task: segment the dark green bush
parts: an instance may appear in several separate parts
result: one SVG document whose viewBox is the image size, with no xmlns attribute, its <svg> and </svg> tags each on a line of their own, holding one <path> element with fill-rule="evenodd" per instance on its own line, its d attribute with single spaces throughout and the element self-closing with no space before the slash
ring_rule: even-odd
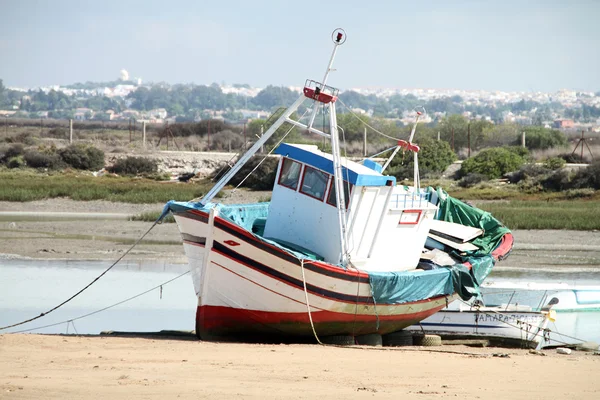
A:
<svg viewBox="0 0 600 400">
<path fill-rule="evenodd" d="M 447 142 L 425 138 L 419 141 L 420 150 L 418 154 L 418 162 L 420 174 L 425 175 L 433 173 L 440 173 L 444 171 L 456 160 L 456 156 Z M 384 171 L 386 174 L 395 176 L 399 181 L 407 178 L 411 179 L 413 177 L 414 161 L 413 153 L 408 151 L 403 154 L 401 153 L 397 154 L 390 164 L 389 168 Z"/>
<path fill-rule="evenodd" d="M 529 150 L 538 149 L 544 150 L 545 149 L 557 147 L 566 146 L 568 142 L 566 135 L 558 130 L 549 129 L 538 126 L 524 127 L 524 131 L 526 135 L 526 145 Z"/>
<path fill-rule="evenodd" d="M 555 157 L 553 158 L 549 158 L 544 162 L 544 166 L 548 169 L 552 170 L 556 170 L 562 168 L 566 163 L 566 162 L 563 158 Z"/>
<path fill-rule="evenodd" d="M 458 184 L 459 186 L 465 188 L 469 188 L 475 186 L 475 185 L 484 181 L 488 180 L 488 179 L 485 175 L 477 173 L 470 173 L 459 180 Z"/>
<path fill-rule="evenodd" d="M 517 183 L 529 178 L 534 178 L 539 177 L 545 175 L 549 173 L 549 169 L 544 166 L 539 165 L 532 163 L 528 163 L 530 164 L 525 164 L 517 171 L 512 172 L 507 174 L 506 175 L 511 183 Z"/>
<path fill-rule="evenodd" d="M 157 173 L 158 169 L 157 160 L 148 159 L 143 157 L 138 157 L 130 156 L 128 157 L 117 160 L 113 166 L 108 168 L 109 171 L 117 174 L 126 175 L 132 175 L 153 174 Z"/>
<path fill-rule="evenodd" d="M 63 168 L 65 164 L 59 155 L 54 153 L 45 153 L 34 151 L 29 151 L 24 154 L 24 159 L 28 167 L 35 168 L 43 168 L 58 169 Z"/>
<path fill-rule="evenodd" d="M 562 153 L 564 154 L 559 154 L 558 157 L 563 159 L 566 162 L 570 164 L 577 164 L 581 162 L 581 157 L 574 155 L 576 154 L 570 153 Z"/>
<path fill-rule="evenodd" d="M 528 148 L 520 146 L 515 145 L 513 146 L 505 146 L 501 147 L 503 148 L 518 155 L 524 159 L 528 158 L 530 154 Z"/>
<path fill-rule="evenodd" d="M 77 145 L 71 145 L 60 150 L 59 151 L 59 155 L 66 164 L 74 168 L 84 170 L 90 170 L 94 171 L 102 169 L 104 166 L 104 152 L 101 150 L 91 146 Z"/>
<path fill-rule="evenodd" d="M 9 146 L 6 150 L 5 148 L 4 154 L 1 158 L 0 160 L 4 161 L 8 161 L 12 158 L 17 157 L 23 155 L 25 151 L 23 145 L 19 143 Z"/>
<path fill-rule="evenodd" d="M 544 189 L 552 191 L 561 191 L 566 190 L 572 188 L 571 175 L 568 170 L 564 169 L 560 169 L 555 171 L 549 176 L 541 180 L 541 184 Z"/>
<path fill-rule="evenodd" d="M 575 174 L 573 178 L 573 188 L 587 188 L 600 189 L 600 160 L 594 162 L 588 166 L 584 168 L 580 168 Z"/>
<path fill-rule="evenodd" d="M 276 158 L 267 157 L 257 169 L 251 173 L 251 172 L 263 158 L 262 156 L 254 156 L 245 164 L 231 180 L 230 183 L 235 186 L 239 185 L 242 180 L 248 176 L 241 186 L 255 190 L 271 190 L 273 187 L 277 169 L 278 159 Z M 215 180 L 221 177 L 228 170 L 227 168 L 215 174 Z"/>
<path fill-rule="evenodd" d="M 505 148 L 490 148 L 482 151 L 475 156 L 464 161 L 461 166 L 460 175 L 465 176 L 471 173 L 477 173 L 485 175 L 490 179 L 494 179 L 499 178 L 509 172 L 517 170 L 524 164 L 524 159 L 516 153 Z"/>
<path fill-rule="evenodd" d="M 11 169 L 17 168 L 21 168 L 25 166 L 25 162 L 22 155 L 12 157 L 8 159 L 6 164 L 8 168 L 13 168 Z"/>
</svg>

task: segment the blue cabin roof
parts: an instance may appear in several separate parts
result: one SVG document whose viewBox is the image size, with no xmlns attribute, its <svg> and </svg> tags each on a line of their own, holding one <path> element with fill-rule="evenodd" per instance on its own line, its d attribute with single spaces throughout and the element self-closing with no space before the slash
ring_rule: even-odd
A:
<svg viewBox="0 0 600 400">
<path fill-rule="evenodd" d="M 275 153 L 292 159 L 316 168 L 333 175 L 334 174 L 333 163 L 333 158 L 331 154 L 325 153 L 318 150 L 317 146 L 311 145 L 289 144 L 283 142 L 275 151 Z M 384 186 L 389 185 L 388 181 L 392 181 L 392 185 L 396 185 L 396 179 L 392 176 L 387 176 L 364 165 L 342 158 L 343 179 L 356 186 Z"/>
</svg>

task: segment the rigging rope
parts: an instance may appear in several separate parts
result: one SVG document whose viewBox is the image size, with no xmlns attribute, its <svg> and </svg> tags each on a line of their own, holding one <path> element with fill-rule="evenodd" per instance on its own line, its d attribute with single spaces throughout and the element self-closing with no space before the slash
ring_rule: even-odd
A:
<svg viewBox="0 0 600 400">
<path fill-rule="evenodd" d="M 74 329 L 75 327 L 73 321 L 79 320 L 101 312 L 117 306 L 132 300 L 150 292 L 155 290 L 176 280 L 189 273 L 189 270 L 171 279 L 143 292 L 111 305 L 95 311 L 73 318 L 69 319 L 69 320 L 38 327 L 12 332 L 10 333 L 21 333 L 33 331 L 64 324 L 65 322 L 73 324 Z"/>
<path fill-rule="evenodd" d="M 295 125 L 292 125 L 292 126 L 269 152 L 263 158 L 255 167 L 252 171 L 249 172 L 235 188 L 232 192 L 235 193 L 235 192 L 248 178 L 251 175 L 255 172 L 266 159 L 281 143 L 293 129 L 294 129 Z M 305 116 L 308 111 L 308 108 L 304 113 L 299 119 L 299 120 Z"/>
<path fill-rule="evenodd" d="M 164 216 L 162 214 L 143 235 L 120 257 L 110 266 L 90 283 L 66 300 L 56 306 L 45 312 L 43 312 L 39 315 L 35 317 L 10 325 L 0 327 L 0 331 L 10 328 L 22 325 L 26 323 L 31 322 L 40 318 L 52 312 L 61 307 L 72 300 L 83 292 L 91 286 L 115 266 L 152 230 L 161 220 Z"/>
<path fill-rule="evenodd" d="M 337 100 L 343 105 L 346 110 L 359 120 L 363 124 L 368 127 L 375 132 L 389 139 L 396 141 L 396 142 L 403 139 L 393 137 L 381 132 L 370 125 L 364 121 L 355 113 L 339 98 Z"/>
</svg>

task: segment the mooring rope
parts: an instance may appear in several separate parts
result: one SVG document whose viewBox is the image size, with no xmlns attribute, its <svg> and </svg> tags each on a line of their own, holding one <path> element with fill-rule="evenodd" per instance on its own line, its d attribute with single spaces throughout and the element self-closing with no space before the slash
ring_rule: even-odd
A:
<svg viewBox="0 0 600 400">
<path fill-rule="evenodd" d="M 87 285 L 69 298 L 56 306 L 45 312 L 43 312 L 39 315 L 35 317 L 13 324 L 1 327 L 0 326 L 0 331 L 3 330 L 14 327 L 19 326 L 38 319 L 52 312 L 66 304 L 75 298 L 91 286 L 121 261 L 136 245 L 140 243 L 143 239 L 162 219 L 165 215 L 161 215 L 143 235 L 120 257 L 116 261 L 97 277 Z"/>
<path fill-rule="evenodd" d="M 66 323 L 72 323 L 75 329 L 74 321 L 82 319 L 109 309 L 125 303 L 130 301 L 155 290 L 176 280 L 189 273 L 189 270 L 175 277 L 141 293 L 118 302 L 95 311 L 64 321 L 43 326 L 12 332 L 10 333 L 22 333 L 29 332 L 46 328 L 51 327 L 57 326 Z"/>
<path fill-rule="evenodd" d="M 300 259 L 301 269 L 302 273 L 303 283 L 304 290 L 306 303 L 309 319 L 314 336 L 317 341 L 319 345 L 324 345 L 319 338 L 315 330 L 315 329 L 310 308 L 308 297 L 308 293 L 307 289 L 306 282 L 304 267 L 304 259 Z"/>
</svg>

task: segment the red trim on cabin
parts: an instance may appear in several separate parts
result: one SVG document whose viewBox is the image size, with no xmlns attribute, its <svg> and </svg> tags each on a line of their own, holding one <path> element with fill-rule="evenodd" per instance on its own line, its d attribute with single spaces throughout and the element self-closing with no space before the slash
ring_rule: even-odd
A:
<svg viewBox="0 0 600 400">
<path fill-rule="evenodd" d="M 302 187 L 304 186 L 304 181 L 306 174 L 306 170 L 309 168 L 313 170 L 325 175 L 330 176 L 329 174 L 325 172 L 315 168 L 308 165 L 304 165 L 304 169 L 302 171 L 302 177 L 298 192 L 314 199 L 318 200 L 321 202 L 325 201 L 324 200 L 325 192 L 323 194 L 323 198 L 319 198 L 308 193 L 306 193 L 302 191 Z M 327 189 L 327 185 L 325 188 Z"/>
<path fill-rule="evenodd" d="M 283 157 L 282 161 L 279 175 L 277 184 L 292 190 L 297 191 L 299 182 L 302 177 L 303 167 L 302 169 L 302 164 L 298 162 L 287 157 Z M 282 183 L 281 184 L 281 180 L 284 164 L 286 161 L 290 161 L 293 163 L 299 164 L 300 166 L 299 175 L 295 187 L 289 186 Z"/>
</svg>

